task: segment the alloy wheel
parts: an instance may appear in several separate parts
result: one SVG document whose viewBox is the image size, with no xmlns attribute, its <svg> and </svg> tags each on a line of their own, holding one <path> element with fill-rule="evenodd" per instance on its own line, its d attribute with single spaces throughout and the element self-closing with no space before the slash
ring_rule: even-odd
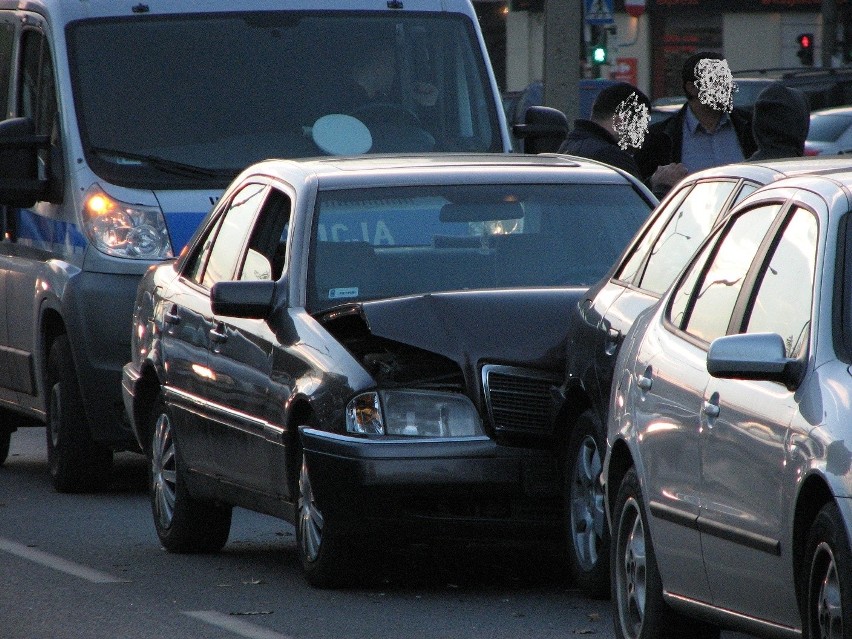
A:
<svg viewBox="0 0 852 639">
<path fill-rule="evenodd" d="M 812 565 L 812 583 L 819 588 L 819 592 L 814 613 L 818 632 L 817 636 L 821 639 L 843 639 L 843 621 L 840 583 L 837 566 L 833 553 L 829 545 L 823 541 L 817 548 Z"/>
<path fill-rule="evenodd" d="M 305 459 L 303 457 L 300 471 L 299 484 L 299 500 L 298 504 L 299 514 L 299 538 L 303 557 L 309 561 L 316 561 L 319 555 L 322 539 L 324 523 L 323 517 L 316 504 Z"/>
<path fill-rule="evenodd" d="M 175 449 L 171 424 L 168 414 L 162 413 L 157 419 L 155 427 L 151 464 L 153 499 L 154 506 L 160 527 L 164 530 L 170 528 L 174 515 L 176 487 L 176 464 Z"/>
<path fill-rule="evenodd" d="M 588 434 L 581 443 L 575 464 L 571 487 L 571 534 L 577 561 L 584 570 L 592 570 L 599 561 L 598 553 L 603 534 L 603 528 L 605 521 L 603 489 L 598 481 L 602 467 L 600 453 L 594 437 Z"/>
<path fill-rule="evenodd" d="M 616 581 L 616 593 L 620 625 L 627 637 L 635 638 L 640 635 L 645 612 L 647 585 L 647 569 L 646 540 L 643 522 L 637 501 L 631 497 L 625 503 L 620 520 L 618 523 Z"/>
</svg>

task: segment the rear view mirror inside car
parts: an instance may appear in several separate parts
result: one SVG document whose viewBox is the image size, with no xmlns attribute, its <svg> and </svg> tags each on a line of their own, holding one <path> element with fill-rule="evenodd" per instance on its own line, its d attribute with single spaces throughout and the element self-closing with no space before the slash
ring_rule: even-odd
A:
<svg viewBox="0 0 852 639">
<path fill-rule="evenodd" d="M 499 220 L 515 220 L 524 218 L 524 210 L 521 204 L 515 201 L 500 201 L 496 202 L 458 203 L 447 203 L 440 209 L 440 222 L 479 222 Z"/>
</svg>

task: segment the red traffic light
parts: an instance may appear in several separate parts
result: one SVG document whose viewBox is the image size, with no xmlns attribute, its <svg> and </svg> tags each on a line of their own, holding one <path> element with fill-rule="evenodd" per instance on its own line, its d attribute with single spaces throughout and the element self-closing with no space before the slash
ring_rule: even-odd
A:
<svg viewBox="0 0 852 639">
<path fill-rule="evenodd" d="M 801 34 L 798 39 L 800 46 L 804 48 L 810 48 L 812 44 L 812 36 L 809 34 Z"/>
</svg>

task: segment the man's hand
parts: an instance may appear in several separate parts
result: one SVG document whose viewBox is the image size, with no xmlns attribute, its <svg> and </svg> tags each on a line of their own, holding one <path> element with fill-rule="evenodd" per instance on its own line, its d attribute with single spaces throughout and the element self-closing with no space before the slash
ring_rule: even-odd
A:
<svg viewBox="0 0 852 639">
<path fill-rule="evenodd" d="M 670 163 L 669 164 L 658 166 L 651 178 L 652 190 L 656 191 L 660 188 L 668 189 L 676 184 L 688 174 L 688 169 L 683 163 Z"/>
</svg>

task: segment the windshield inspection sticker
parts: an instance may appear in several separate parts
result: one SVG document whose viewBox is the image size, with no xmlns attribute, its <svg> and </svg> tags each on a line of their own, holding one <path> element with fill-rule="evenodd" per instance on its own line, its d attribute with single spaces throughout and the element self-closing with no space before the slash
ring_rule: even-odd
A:
<svg viewBox="0 0 852 639">
<path fill-rule="evenodd" d="M 358 287 L 350 287 L 346 288 L 334 288 L 329 290 L 328 297 L 330 299 L 341 299 L 354 298 L 358 296 L 359 292 Z"/>
</svg>

